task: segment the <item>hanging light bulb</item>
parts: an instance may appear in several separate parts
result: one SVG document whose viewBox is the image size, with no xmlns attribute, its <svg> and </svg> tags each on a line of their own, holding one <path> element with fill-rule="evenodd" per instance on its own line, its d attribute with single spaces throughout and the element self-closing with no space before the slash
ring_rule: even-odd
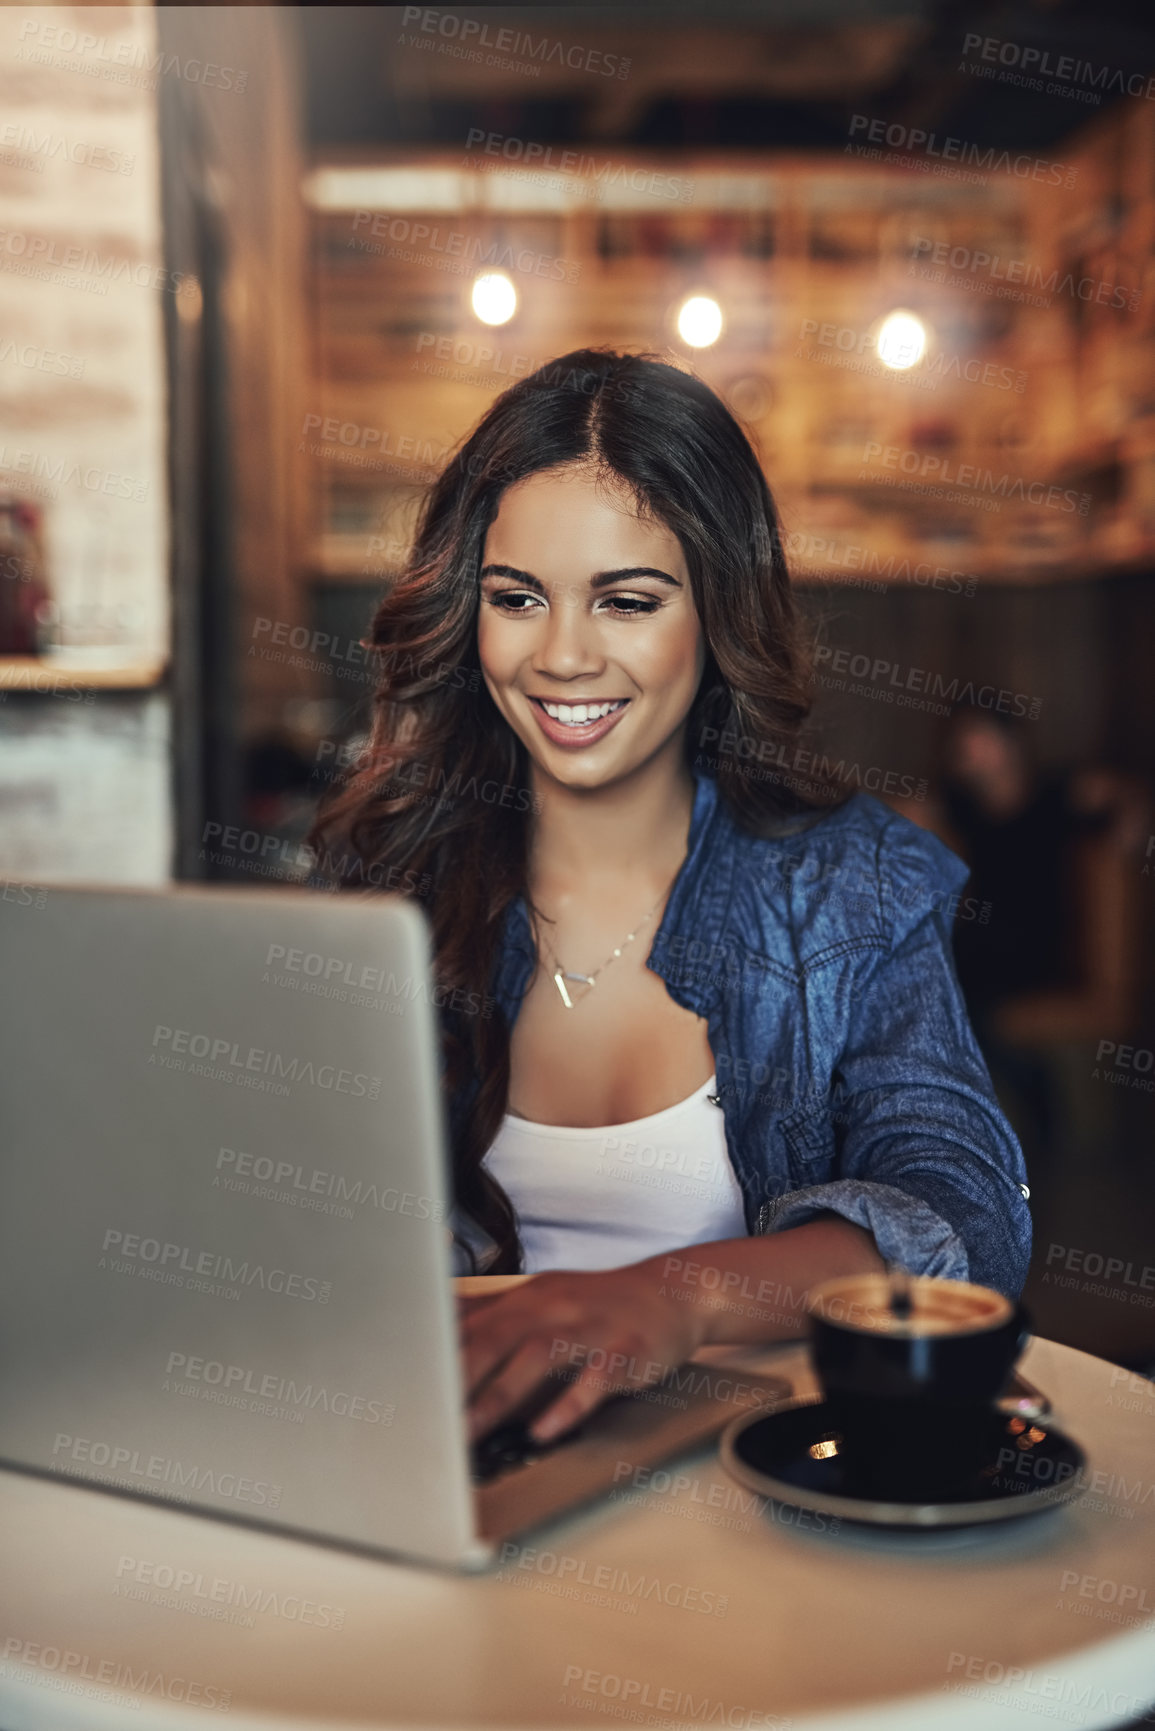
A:
<svg viewBox="0 0 1155 1731">
<path fill-rule="evenodd" d="M 721 308 L 713 297 L 705 295 L 694 295 L 685 300 L 678 311 L 676 324 L 679 335 L 690 347 L 705 348 L 716 342 L 722 331 L 723 323 Z"/>
<path fill-rule="evenodd" d="M 486 325 L 497 326 L 505 324 L 513 317 L 518 305 L 516 289 L 510 278 L 503 272 L 486 272 L 479 275 L 473 282 L 471 294 L 472 309 L 477 318 Z"/>
<path fill-rule="evenodd" d="M 922 321 L 913 313 L 904 309 L 897 309 L 886 316 L 878 328 L 876 338 L 876 350 L 881 363 L 892 370 L 907 370 L 917 364 L 926 352 L 928 341 L 928 332 Z"/>
</svg>

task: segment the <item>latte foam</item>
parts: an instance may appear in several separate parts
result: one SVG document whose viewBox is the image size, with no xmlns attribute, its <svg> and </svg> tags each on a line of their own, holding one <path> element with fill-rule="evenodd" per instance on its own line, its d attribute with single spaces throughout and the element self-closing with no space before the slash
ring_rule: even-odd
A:
<svg viewBox="0 0 1155 1731">
<path fill-rule="evenodd" d="M 1002 1294 L 974 1284 L 923 1277 L 910 1278 L 908 1286 L 910 1309 L 891 1309 L 891 1290 L 885 1274 L 846 1277 L 824 1283 L 810 1292 L 810 1312 L 828 1323 L 859 1332 L 906 1338 L 983 1332 L 998 1327 L 1012 1317 L 1013 1305 Z"/>
</svg>

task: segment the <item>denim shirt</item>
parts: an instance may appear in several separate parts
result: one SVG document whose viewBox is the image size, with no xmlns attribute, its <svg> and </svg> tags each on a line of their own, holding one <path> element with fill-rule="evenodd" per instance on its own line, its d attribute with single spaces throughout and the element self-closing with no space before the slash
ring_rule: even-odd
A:
<svg viewBox="0 0 1155 1731">
<path fill-rule="evenodd" d="M 646 962 L 676 1002 L 707 1020 L 730 1159 L 742 1190 L 749 1234 L 781 1232 L 828 1210 L 870 1231 L 882 1256 L 916 1274 L 973 1280 L 1017 1298 L 1026 1278 L 1032 1236 L 1022 1152 L 997 1102 L 958 987 L 951 951 L 952 918 L 974 916 L 977 904 L 960 897 L 969 870 L 943 843 L 865 793 L 780 840 L 756 839 L 738 828 L 711 777 L 697 773 L 688 848 Z M 524 896 L 509 906 L 492 990 L 512 1029 L 534 968 L 535 956 Z"/>
</svg>

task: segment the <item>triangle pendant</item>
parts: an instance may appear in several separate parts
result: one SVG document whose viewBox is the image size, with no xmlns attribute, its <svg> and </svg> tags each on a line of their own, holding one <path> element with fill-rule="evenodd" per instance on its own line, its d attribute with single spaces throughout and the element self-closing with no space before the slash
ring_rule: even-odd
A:
<svg viewBox="0 0 1155 1731">
<path fill-rule="evenodd" d="M 572 998 L 566 984 L 567 980 L 582 984 L 588 992 L 596 983 L 592 977 L 568 972 L 559 967 L 552 976 L 563 1002 L 564 1006 L 568 1009 L 575 1007 L 575 1001 L 581 1001 Z"/>
</svg>

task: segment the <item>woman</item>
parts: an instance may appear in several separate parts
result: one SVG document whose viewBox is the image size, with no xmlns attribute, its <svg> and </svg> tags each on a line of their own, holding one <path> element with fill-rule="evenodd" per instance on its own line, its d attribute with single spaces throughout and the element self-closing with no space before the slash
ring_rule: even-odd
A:
<svg viewBox="0 0 1155 1731">
<path fill-rule="evenodd" d="M 505 391 L 445 470 L 426 503 L 409 567 L 380 605 L 371 637 L 382 666 L 371 739 L 310 838 L 340 841 L 359 860 L 425 873 L 444 1034 L 459 1246 L 487 1274 L 530 1271 L 539 1277 L 462 1308 L 472 1434 L 533 1405 L 535 1438 L 560 1435 L 614 1390 L 653 1381 L 705 1344 L 788 1339 L 802 1330 L 806 1288 L 823 1279 L 887 1265 L 1020 1291 L 1031 1242 L 1021 1153 L 996 1103 L 957 988 L 949 947 L 951 903 L 967 871 L 943 845 L 868 796 L 836 797 L 800 776 L 796 735 L 809 710 L 808 661 L 767 484 L 739 424 L 703 382 L 654 358 L 587 349 L 568 354 Z"/>
</svg>

